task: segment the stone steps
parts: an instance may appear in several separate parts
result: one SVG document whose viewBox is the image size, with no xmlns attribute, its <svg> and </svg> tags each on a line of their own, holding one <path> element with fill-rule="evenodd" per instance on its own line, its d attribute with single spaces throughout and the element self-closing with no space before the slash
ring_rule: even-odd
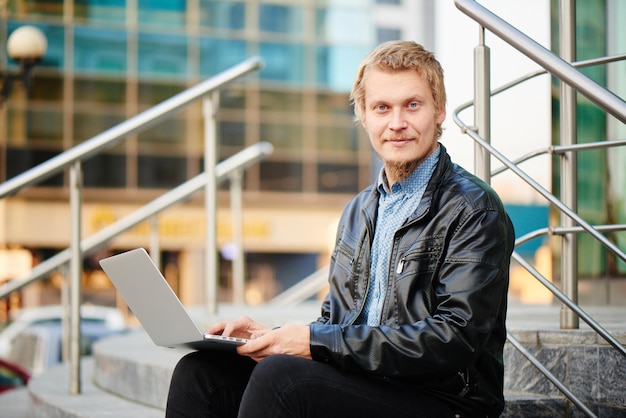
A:
<svg viewBox="0 0 626 418">
<path fill-rule="evenodd" d="M 130 416 L 140 418 L 162 417 L 171 374 L 175 364 L 188 350 L 156 347 L 142 330 L 127 335 L 114 337 L 97 342 L 94 347 L 94 356 L 82 360 L 82 394 L 69 396 L 69 367 L 65 365 L 53 369 L 31 380 L 28 390 L 0 396 L 0 417 L 25 418 L 49 417 L 96 418 Z M 554 308 L 521 312 L 512 312 L 509 328 L 515 337 L 534 353 L 600 418 L 626 416 L 625 389 L 626 359 L 584 327 L 575 331 L 563 331 L 553 324 Z M 505 396 L 508 403 L 502 418 L 583 417 L 583 413 L 565 401 L 559 391 L 543 378 L 514 348 L 507 344 L 505 351 Z M 626 307 L 599 313 L 606 317 L 607 327 L 623 344 L 626 340 Z M 21 411 L 15 412 L 16 403 L 29 405 Z M 296 312 L 289 313 L 281 312 L 288 316 L 297 317 Z M 305 309 L 298 313 L 310 318 Z"/>
</svg>

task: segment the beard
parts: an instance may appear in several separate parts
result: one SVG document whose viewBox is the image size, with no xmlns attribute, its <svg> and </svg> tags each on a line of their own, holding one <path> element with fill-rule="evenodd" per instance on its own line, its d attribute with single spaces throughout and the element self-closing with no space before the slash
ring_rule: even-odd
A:
<svg viewBox="0 0 626 418">
<path fill-rule="evenodd" d="M 412 173 L 421 162 L 421 160 L 416 160 L 412 161 L 384 161 L 384 168 L 388 178 L 391 177 L 396 179 L 399 181 L 404 181 L 409 178 Z"/>
<path fill-rule="evenodd" d="M 388 178 L 390 177 L 402 182 L 409 178 L 416 168 L 436 150 L 438 146 L 438 141 L 434 140 L 426 155 L 416 160 L 383 160 L 385 172 Z M 422 137 L 418 134 L 411 139 L 418 142 L 422 140 Z M 381 155 L 378 157 L 382 159 Z"/>
</svg>

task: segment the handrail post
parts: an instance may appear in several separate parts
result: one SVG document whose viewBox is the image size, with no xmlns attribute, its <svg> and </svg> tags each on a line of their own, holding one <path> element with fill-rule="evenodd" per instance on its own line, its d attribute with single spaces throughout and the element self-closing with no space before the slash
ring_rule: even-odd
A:
<svg viewBox="0 0 626 418">
<path fill-rule="evenodd" d="M 207 180 L 205 187 L 205 209 L 206 213 L 205 246 L 205 285 L 207 314 L 217 313 L 218 270 L 217 247 L 217 179 L 216 174 L 217 154 L 218 150 L 217 143 L 217 127 L 216 116 L 219 105 L 219 91 L 215 90 L 209 95 L 205 95 L 203 99 L 204 134 L 204 170 Z"/>
<path fill-rule="evenodd" d="M 243 249 L 242 200 L 242 191 L 243 171 L 240 169 L 234 171 L 230 177 L 230 188 L 232 223 L 232 231 L 234 251 L 232 264 L 233 278 L 233 304 L 243 304 L 245 300 L 245 254 Z"/>
<path fill-rule="evenodd" d="M 479 26 L 479 44 L 474 50 L 474 94 L 475 98 L 474 117 L 474 122 L 476 131 L 486 142 L 490 142 L 491 129 L 490 128 L 490 112 L 491 108 L 490 103 L 491 96 L 490 89 L 490 49 L 485 44 L 485 27 Z M 491 180 L 491 172 L 490 155 L 487 149 L 475 142 L 474 153 L 474 164 L 475 174 L 489 184 Z"/>
<path fill-rule="evenodd" d="M 159 223 L 158 215 L 155 215 L 150 218 L 150 255 L 155 265 L 161 268 L 160 238 Z"/>
<path fill-rule="evenodd" d="M 81 369 L 80 352 L 81 336 L 80 321 L 81 323 L 80 312 L 82 285 L 82 266 L 81 233 L 82 222 L 81 209 L 82 199 L 82 174 L 81 161 L 76 161 L 70 168 L 70 202 L 71 224 L 70 253 L 71 251 L 70 266 L 70 275 L 71 279 L 70 294 L 70 345 L 69 349 L 70 359 L 70 385 L 69 390 L 70 394 L 75 395 L 80 394 L 81 390 L 81 381 L 80 377 Z"/>
<path fill-rule="evenodd" d="M 564 234 L 561 240 L 561 278 L 564 294 L 577 305 L 578 301 L 578 239 L 577 234 Z M 560 145 L 572 145 L 577 143 L 576 94 L 574 89 L 561 80 L 560 85 Z M 568 62 L 573 62 L 576 58 L 575 27 L 575 5 L 573 0 L 560 0 L 560 48 L 561 58 Z M 561 201 L 573 211 L 577 213 L 577 155 L 575 151 L 569 151 L 562 154 L 560 160 Z M 579 329 L 579 319 L 575 312 L 570 309 L 565 305 L 561 306 L 560 325 L 562 329 Z M 561 212 L 560 222 L 563 227 L 572 227 L 576 225 L 572 218 Z"/>
</svg>

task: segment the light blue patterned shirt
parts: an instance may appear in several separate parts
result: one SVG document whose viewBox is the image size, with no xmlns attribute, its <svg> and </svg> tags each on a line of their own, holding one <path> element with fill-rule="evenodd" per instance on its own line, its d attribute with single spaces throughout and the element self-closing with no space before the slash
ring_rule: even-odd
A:
<svg viewBox="0 0 626 418">
<path fill-rule="evenodd" d="M 406 181 L 393 184 L 389 190 L 383 168 L 378 177 L 378 189 L 380 193 L 378 205 L 378 213 L 370 259 L 370 283 L 364 307 L 357 323 L 365 323 L 371 326 L 379 326 L 383 303 L 387 288 L 387 281 L 390 269 L 389 264 L 395 233 L 417 208 L 438 161 L 440 153 L 439 146 L 436 151 L 420 164 Z"/>
</svg>

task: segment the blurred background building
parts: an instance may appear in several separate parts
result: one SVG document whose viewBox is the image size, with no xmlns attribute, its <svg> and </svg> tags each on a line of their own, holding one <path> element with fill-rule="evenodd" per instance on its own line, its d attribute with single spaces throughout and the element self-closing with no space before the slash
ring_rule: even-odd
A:
<svg viewBox="0 0 626 418">
<path fill-rule="evenodd" d="M 223 160 L 251 144 L 266 140 L 276 147 L 272 156 L 246 172 L 243 221 L 248 303 L 257 303 L 268 299 L 328 263 L 338 217 L 347 200 L 370 182 L 380 166 L 371 151 L 368 139 L 354 121 L 348 95 L 360 61 L 375 44 L 391 39 L 413 39 L 436 51 L 445 68 L 450 92 L 449 115 L 458 104 L 458 92 L 470 89 L 460 100 L 470 100 L 472 76 L 471 49 L 477 43 L 478 29 L 467 18 L 457 25 L 453 1 L 407 0 L 0 0 L 0 46 L 17 27 L 27 24 L 40 28 L 48 39 L 48 51 L 35 70 L 30 89 L 16 88 L 0 110 L 0 183 L 105 130 L 195 84 L 255 55 L 263 57 L 266 67 L 221 93 L 219 115 L 219 160 Z M 200 104 L 84 163 L 84 231 L 87 236 L 202 171 L 203 125 Z M 27 252 L 35 263 L 67 247 L 70 229 L 67 176 L 58 176 L 0 202 L 0 245 L 3 251 Z M 203 233 L 204 212 L 201 196 L 161 215 L 162 270 L 185 304 L 202 304 Z M 594 223 L 623 222 L 626 212 L 626 157 L 622 149 L 610 157 L 601 151 L 580 154 L 583 175 L 578 198 Z M 580 59 L 624 52 L 626 9 L 620 0 L 579 1 Z M 108 248 L 85 261 L 84 300 L 100 304 L 115 304 L 114 290 L 96 265 L 99 257 L 148 243 L 148 226 L 126 233 Z M 509 183 L 494 183 L 509 207 L 518 235 L 548 224 L 548 206 L 532 199 L 517 200 Z M 545 120 L 516 122 L 544 133 L 528 135 L 521 141 L 504 133 L 503 147 L 523 145 L 532 148 L 550 145 L 551 114 L 558 119 L 557 103 L 551 105 L 547 77 L 538 90 Z M 218 240 L 221 249 L 220 300 L 230 300 L 232 274 L 230 260 L 233 239 L 226 190 L 219 195 Z M 581 141 L 624 138 L 624 126 L 581 105 Z M 583 239 L 584 273 L 591 277 L 623 277 L 626 267 Z M 550 28 L 557 26 L 555 0 L 515 2 L 532 12 L 543 11 L 526 23 L 546 29 L 542 39 L 550 49 Z M 22 291 L 18 304 L 33 305 L 58 302 L 60 279 L 56 276 Z M 626 90 L 624 63 L 589 69 L 595 80 L 618 92 Z M 467 137 L 461 146 L 449 117 L 443 142 L 464 167 L 472 169 Z M 520 250 L 532 258 L 546 242 L 533 242 Z M 551 187 L 550 161 L 543 161 L 540 177 Z M 17 68 L 1 48 L 0 68 Z M 484 1 L 487 7 L 506 13 L 507 6 L 495 1 Z M 495 57 L 494 79 L 513 79 L 500 71 Z M 512 113 L 523 115 L 525 105 L 518 100 Z M 494 122 L 494 138 L 499 134 L 497 118 Z M 539 102 L 522 90 L 532 105 Z"/>
</svg>

